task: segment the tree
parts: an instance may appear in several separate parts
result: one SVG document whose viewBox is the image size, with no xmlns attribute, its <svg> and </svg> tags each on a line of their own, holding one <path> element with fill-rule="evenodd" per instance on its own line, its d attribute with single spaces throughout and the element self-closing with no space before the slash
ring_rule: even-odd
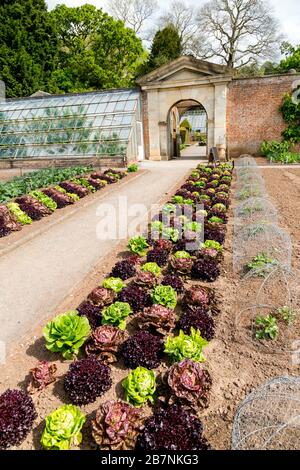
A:
<svg viewBox="0 0 300 470">
<path fill-rule="evenodd" d="M 300 45 L 294 47 L 290 43 L 286 42 L 284 42 L 281 47 L 281 52 L 285 55 L 285 59 L 283 59 L 280 63 L 279 67 L 279 71 L 284 72 L 286 72 L 292 69 L 295 69 L 296 71 L 300 71 Z"/>
<path fill-rule="evenodd" d="M 124 22 L 126 26 L 130 27 L 134 30 L 136 34 L 143 36 L 145 27 L 150 19 L 151 19 L 158 8 L 157 0 L 110 0 L 108 6 L 109 11 L 113 17 Z"/>
<path fill-rule="evenodd" d="M 141 41 L 132 30 L 125 27 L 123 22 L 116 20 L 101 10 L 91 5 L 85 5 L 81 7 L 69 8 L 64 5 L 58 5 L 50 14 L 59 36 L 60 45 L 59 50 L 59 63 L 57 69 L 52 75 L 51 92 L 72 92 L 105 88 L 124 87 L 132 85 L 137 67 L 145 56 Z"/>
<path fill-rule="evenodd" d="M 204 43 L 204 38 L 198 26 L 196 10 L 192 5 L 187 5 L 184 1 L 174 0 L 171 4 L 168 10 L 165 11 L 161 16 L 159 22 L 161 28 L 172 25 L 176 30 L 180 38 L 183 54 L 190 54 L 204 58 L 206 56 L 206 52 L 203 47 Z"/>
<path fill-rule="evenodd" d="M 150 55 L 148 63 L 146 67 L 145 73 L 150 71 L 163 65 L 181 56 L 182 51 L 182 47 L 180 38 L 178 33 L 174 26 L 170 25 L 156 32 L 152 43 Z"/>
<path fill-rule="evenodd" d="M 0 7 L 0 79 L 6 83 L 7 97 L 24 96 L 29 95 L 40 89 L 45 89 L 52 72 L 55 68 L 56 64 L 57 38 L 54 27 L 48 15 L 46 5 L 44 0 L 2 0 Z"/>
<path fill-rule="evenodd" d="M 258 0 L 211 0 L 202 6 L 197 15 L 199 28 L 206 32 L 206 42 L 208 53 L 207 57 L 218 59 L 230 68 L 243 66 L 257 62 L 262 59 L 273 59 L 276 55 L 278 44 L 282 41 L 282 36 L 278 34 L 279 26 L 278 21 L 273 17 L 271 8 L 266 1 Z"/>
</svg>

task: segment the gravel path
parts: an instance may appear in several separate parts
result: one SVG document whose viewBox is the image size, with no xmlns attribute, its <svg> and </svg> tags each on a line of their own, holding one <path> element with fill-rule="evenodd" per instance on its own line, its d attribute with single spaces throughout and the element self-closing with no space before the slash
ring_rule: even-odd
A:
<svg viewBox="0 0 300 470">
<path fill-rule="evenodd" d="M 0 318 L 1 326 L 0 341 L 4 342 L 8 351 L 11 345 L 23 336 L 37 323 L 50 316 L 52 312 L 83 278 L 88 275 L 96 264 L 122 241 L 121 237 L 111 240 L 98 240 L 96 231 L 102 216 L 96 214 L 102 204 L 108 204 L 117 210 L 120 198 L 127 202 L 128 207 L 135 203 L 142 204 L 149 210 L 151 205 L 157 203 L 163 195 L 167 192 L 183 178 L 190 168 L 195 167 L 197 163 L 194 159 L 183 159 L 166 162 L 143 162 L 141 166 L 147 171 L 121 187 L 118 191 L 113 191 L 104 197 L 95 198 L 91 204 L 86 207 L 80 207 L 70 217 L 58 222 L 24 244 L 1 256 L 0 261 Z M 123 226 L 126 213 L 122 212 L 121 217 L 110 217 L 108 226 Z M 137 220 L 141 222 L 145 214 L 145 208 L 137 216 Z"/>
</svg>

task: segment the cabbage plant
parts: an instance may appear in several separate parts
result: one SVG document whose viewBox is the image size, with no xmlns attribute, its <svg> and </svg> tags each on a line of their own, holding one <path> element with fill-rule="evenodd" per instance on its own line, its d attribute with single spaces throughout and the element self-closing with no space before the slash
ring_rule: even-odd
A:
<svg viewBox="0 0 300 470">
<path fill-rule="evenodd" d="M 76 310 L 60 314 L 48 323 L 43 330 L 43 332 L 46 342 L 46 348 L 53 352 L 60 352 L 65 359 L 71 359 L 79 353 L 79 350 L 89 336 L 91 329 L 88 319 L 84 316 L 80 317 Z"/>
</svg>

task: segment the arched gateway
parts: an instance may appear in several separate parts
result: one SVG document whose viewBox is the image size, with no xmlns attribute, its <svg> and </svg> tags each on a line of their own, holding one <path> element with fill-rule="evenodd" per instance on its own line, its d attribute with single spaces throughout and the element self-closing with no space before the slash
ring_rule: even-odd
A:
<svg viewBox="0 0 300 470">
<path fill-rule="evenodd" d="M 174 156 L 174 120 L 170 119 L 170 113 L 175 113 L 174 108 L 179 102 L 184 103 L 197 103 L 203 106 L 207 114 L 207 148 L 226 144 L 227 140 L 226 131 L 226 101 L 228 84 L 232 79 L 226 67 L 190 57 L 185 56 L 159 68 L 139 79 L 138 83 L 141 87 L 143 102 L 143 113 L 145 148 L 145 157 L 154 160 L 166 160 Z M 169 136 L 173 134 L 173 143 Z"/>
</svg>

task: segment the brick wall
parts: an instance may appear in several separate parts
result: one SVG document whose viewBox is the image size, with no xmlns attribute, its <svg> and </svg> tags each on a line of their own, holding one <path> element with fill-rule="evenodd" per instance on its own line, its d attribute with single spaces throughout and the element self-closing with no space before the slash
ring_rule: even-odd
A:
<svg viewBox="0 0 300 470">
<path fill-rule="evenodd" d="M 144 146 L 145 158 L 148 159 L 150 155 L 150 148 L 149 127 L 148 107 L 147 92 L 143 91 L 142 91 L 141 94 L 142 114 L 143 126 L 144 142 Z"/>
<path fill-rule="evenodd" d="M 229 84 L 227 100 L 227 136 L 229 152 L 231 157 L 235 157 L 243 153 L 259 154 L 260 145 L 263 140 L 281 140 L 281 132 L 287 127 L 278 109 L 281 103 L 284 93 L 291 91 L 293 82 L 300 79 L 300 74 L 287 74 L 265 77 L 241 79 L 235 79 Z"/>
</svg>

